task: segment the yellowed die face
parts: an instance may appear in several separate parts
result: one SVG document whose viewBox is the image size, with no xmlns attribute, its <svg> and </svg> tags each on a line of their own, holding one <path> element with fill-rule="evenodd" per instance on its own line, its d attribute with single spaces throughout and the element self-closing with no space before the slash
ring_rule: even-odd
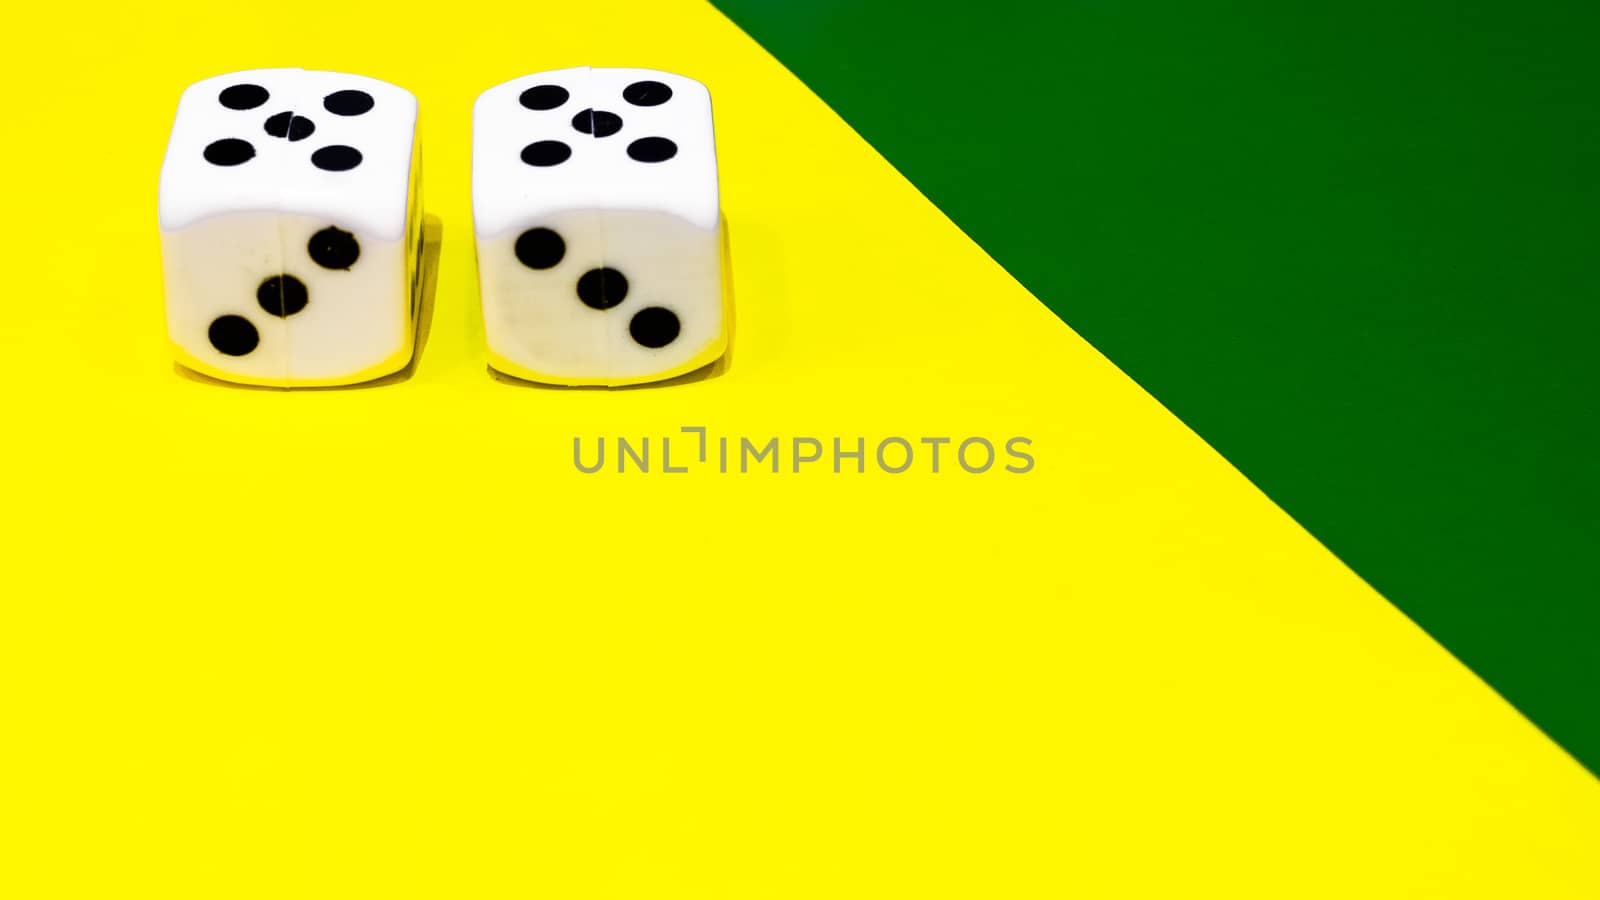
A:
<svg viewBox="0 0 1600 900">
<path fill-rule="evenodd" d="M 722 271 L 722 229 L 699 229 L 667 214 L 575 211 L 548 215 L 526 227 L 480 243 L 478 254 L 486 334 L 491 366 L 510 375 L 546 383 L 623 385 L 667 379 L 715 361 L 725 350 L 729 327 Z"/>
<path fill-rule="evenodd" d="M 185 231 L 163 236 L 168 335 L 178 361 L 191 369 L 224 380 L 260 385 L 307 386 L 358 383 L 396 371 L 410 360 L 415 329 L 411 297 L 413 255 L 409 241 L 365 240 L 321 219 L 248 213 L 220 216 Z M 314 260 L 306 248 L 331 244 L 360 248 L 349 268 L 326 268 Z"/>
</svg>

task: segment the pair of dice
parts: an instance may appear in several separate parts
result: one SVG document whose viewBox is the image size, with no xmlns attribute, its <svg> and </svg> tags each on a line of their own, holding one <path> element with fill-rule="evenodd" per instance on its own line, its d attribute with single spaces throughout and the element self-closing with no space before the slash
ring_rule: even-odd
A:
<svg viewBox="0 0 1600 900">
<path fill-rule="evenodd" d="M 342 385 L 372 380 L 406 367 L 414 352 L 423 272 L 417 98 L 402 88 L 357 74 L 266 68 L 224 75 L 189 86 L 181 98 L 161 174 L 159 202 L 168 333 L 177 360 L 190 369 L 230 382 L 279 386 Z M 729 319 L 724 293 L 723 238 L 709 93 L 694 79 L 655 70 L 583 67 L 534 74 L 488 89 L 474 107 L 472 193 L 482 309 L 490 366 L 515 377 L 547 383 L 620 385 L 667 379 L 715 361 L 725 352 Z"/>
</svg>

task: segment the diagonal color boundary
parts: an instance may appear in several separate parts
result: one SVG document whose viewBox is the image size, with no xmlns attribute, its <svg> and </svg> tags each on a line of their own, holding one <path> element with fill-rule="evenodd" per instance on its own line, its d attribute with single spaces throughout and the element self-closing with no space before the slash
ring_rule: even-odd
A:
<svg viewBox="0 0 1600 900">
<path fill-rule="evenodd" d="M 1599 580 L 1596 573 L 1599 428 L 1588 408 L 1600 387 L 1590 343 L 1600 327 L 1600 285 L 1592 246 L 1600 183 L 1588 176 L 1600 152 L 1600 65 L 1589 49 L 1600 11 L 1547 0 L 1493 12 L 1488 4 L 1359 2 L 1316 12 L 1264 2 L 1045 5 L 1009 0 L 975 6 L 890 0 L 786 4 L 749 0 L 715 3 L 799 75 L 1028 288 L 1225 455 L 1342 558 L 1590 768 L 1600 767 Z"/>
</svg>

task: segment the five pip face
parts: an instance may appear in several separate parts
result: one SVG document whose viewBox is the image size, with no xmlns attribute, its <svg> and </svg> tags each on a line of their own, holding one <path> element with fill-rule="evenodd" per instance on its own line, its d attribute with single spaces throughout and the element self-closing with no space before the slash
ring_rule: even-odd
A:
<svg viewBox="0 0 1600 900">
<path fill-rule="evenodd" d="M 356 384 L 389 375 L 409 364 L 415 347 L 422 274 L 422 217 L 417 99 L 403 88 L 359 75 L 288 68 L 235 72 L 195 83 L 183 93 L 161 173 L 159 206 L 169 341 L 180 365 L 227 382 L 288 387 Z M 534 74 L 488 89 L 474 108 L 472 192 L 488 364 L 522 379 L 556 384 L 625 385 L 668 379 L 713 362 L 725 353 L 729 320 L 723 281 L 723 239 L 709 93 L 695 80 L 657 70 L 582 68 Z"/>
</svg>

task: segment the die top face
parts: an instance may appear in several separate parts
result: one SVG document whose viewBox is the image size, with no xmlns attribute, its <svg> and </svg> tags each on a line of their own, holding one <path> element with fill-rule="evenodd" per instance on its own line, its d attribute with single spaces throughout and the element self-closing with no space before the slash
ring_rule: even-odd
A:
<svg viewBox="0 0 1600 900">
<path fill-rule="evenodd" d="M 163 231 L 178 230 L 220 213 L 251 211 L 313 215 L 378 238 L 398 241 L 405 235 L 409 182 L 418 105 L 411 92 L 376 79 L 352 74 L 285 68 L 249 70 L 214 77 L 192 84 L 181 96 L 160 179 L 159 216 Z"/>
<path fill-rule="evenodd" d="M 479 96 L 474 106 L 473 193 L 475 227 L 480 236 L 492 237 L 548 214 L 583 209 L 668 213 L 707 231 L 716 229 L 720 210 L 710 95 L 704 85 L 686 76 L 651 69 L 579 67 L 533 74 L 498 85 Z"/>
</svg>

